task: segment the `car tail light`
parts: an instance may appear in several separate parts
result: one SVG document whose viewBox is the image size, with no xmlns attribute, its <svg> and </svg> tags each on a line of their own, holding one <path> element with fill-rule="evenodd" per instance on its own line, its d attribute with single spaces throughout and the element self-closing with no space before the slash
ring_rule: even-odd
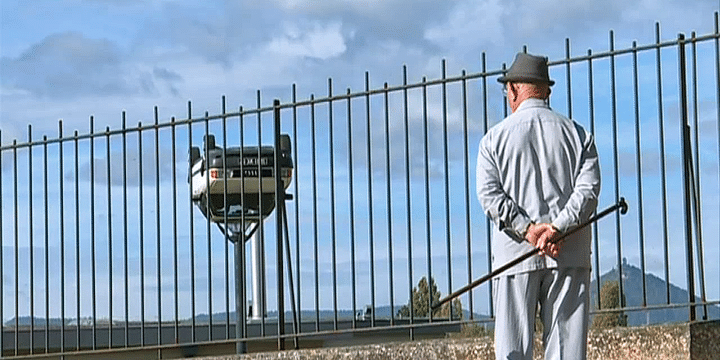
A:
<svg viewBox="0 0 720 360">
<path fill-rule="evenodd" d="M 210 169 L 210 178 L 213 179 L 219 179 L 224 177 L 224 171 L 221 169 Z"/>
</svg>

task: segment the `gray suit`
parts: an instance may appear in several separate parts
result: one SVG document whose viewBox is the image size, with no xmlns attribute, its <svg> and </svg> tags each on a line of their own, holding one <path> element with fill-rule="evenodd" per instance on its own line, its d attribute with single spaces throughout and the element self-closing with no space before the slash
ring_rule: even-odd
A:
<svg viewBox="0 0 720 360">
<path fill-rule="evenodd" d="M 600 173 L 598 157 L 593 136 L 575 122 L 551 110 L 544 100 L 531 98 L 522 102 L 515 112 L 487 132 L 480 144 L 476 170 L 477 182 L 477 194 L 486 214 L 496 225 L 492 236 L 493 268 L 498 267 L 535 248 L 524 239 L 526 228 L 532 223 L 553 223 L 562 233 L 588 219 L 595 210 L 600 189 Z M 584 315 L 576 336 L 583 336 L 578 341 L 583 354 L 587 328 L 587 283 L 589 279 L 591 236 L 590 229 L 586 227 L 566 239 L 557 259 L 541 255 L 534 256 L 508 270 L 494 282 L 499 286 L 525 287 L 519 294 L 519 289 L 496 289 L 496 347 L 506 339 L 498 338 L 498 328 L 508 330 L 501 337 L 519 337 L 518 322 L 533 321 L 536 303 L 540 302 L 544 311 L 556 310 L 543 316 L 547 322 L 545 338 L 549 342 L 560 321 L 560 327 L 573 324 L 562 324 L 570 319 L 562 311 L 579 311 L 559 306 L 567 296 L 578 297 Z M 520 316 L 514 306 L 525 303 L 530 319 Z M 514 359 L 515 349 L 502 356 L 498 353 L 498 359 Z M 554 290 L 558 281 L 571 285 Z M 532 332 L 532 323 L 519 327 Z M 566 290 L 583 293 L 569 294 Z M 525 278 L 519 285 L 518 278 Z"/>
</svg>

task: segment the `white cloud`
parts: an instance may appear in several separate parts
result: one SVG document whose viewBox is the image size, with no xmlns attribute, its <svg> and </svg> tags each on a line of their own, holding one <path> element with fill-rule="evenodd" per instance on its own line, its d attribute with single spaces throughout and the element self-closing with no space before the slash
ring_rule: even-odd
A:
<svg viewBox="0 0 720 360">
<path fill-rule="evenodd" d="M 504 31 L 502 21 L 505 17 L 507 11 L 498 0 L 491 0 L 484 3 L 470 2 L 458 4 L 449 15 L 447 21 L 430 26 L 425 30 L 424 37 L 442 48 L 458 50 L 484 48 L 490 45 L 500 45 L 504 43 Z"/>
<path fill-rule="evenodd" d="M 318 13 L 323 12 L 334 11 L 338 9 L 349 9 L 354 12 L 369 14 L 376 13 L 400 5 L 398 1 L 378 0 L 366 0 L 362 1 L 348 0 L 320 0 L 312 1 L 312 6 L 308 6 L 308 1 L 302 0 L 274 0 L 283 9 L 295 11 L 314 12 Z"/>
<path fill-rule="evenodd" d="M 3 119 L 8 119 L 0 122 L 0 130 L 2 133 L 0 139 L 0 146 L 11 145 L 13 140 L 18 140 L 18 142 L 23 142 L 23 139 L 28 135 L 23 135 L 27 133 L 27 125 L 20 125 L 23 124 L 19 121 L 11 121 L 17 119 L 12 119 L 10 116 L 3 113 L 2 116 Z M 10 152 L 3 152 L 3 168 L 9 166 L 6 160 L 5 156 L 10 154 Z M 25 126 L 25 129 L 22 127 Z"/>
<path fill-rule="evenodd" d="M 325 60 L 342 55 L 347 49 L 340 23 L 334 22 L 324 26 L 320 24 L 316 23 L 311 26 L 309 30 L 300 29 L 297 25 L 288 25 L 283 35 L 275 38 L 268 45 L 269 50 L 282 56 L 301 57 L 307 57 Z"/>
<path fill-rule="evenodd" d="M 100 95 L 113 95 L 152 91 L 152 85 L 143 74 L 134 73 L 124 65 L 124 54 L 113 42 L 103 39 L 92 39 L 78 33 L 69 32 L 48 36 L 39 43 L 31 45 L 26 51 L 16 58 L 3 57 L 0 61 L 4 87 L 3 93 L 10 92 L 15 93 L 24 90 L 41 97 L 66 98 L 91 94 Z"/>
<path fill-rule="evenodd" d="M 654 41 L 655 23 L 660 22 L 664 34 L 689 33 L 696 28 L 688 27 L 688 19 L 693 19 L 692 26 L 696 26 L 698 33 L 703 34 L 713 31 L 712 12 L 719 10 L 715 0 L 700 0 L 689 3 L 677 0 L 659 2 L 646 0 L 630 3 L 621 0 L 597 1 L 587 0 L 567 1 L 557 0 L 530 2 L 518 0 L 501 1 L 493 0 L 471 1 L 464 0 L 447 7 L 451 9 L 446 17 L 439 16 L 431 18 L 423 34 L 425 39 L 440 48 L 444 53 L 476 60 L 481 52 L 498 53 L 509 63 L 512 59 L 512 54 L 526 44 L 531 52 L 544 53 L 553 59 L 564 55 L 564 38 L 571 38 L 575 54 L 584 53 L 586 49 L 605 50 L 608 46 L 608 30 L 615 30 L 618 48 L 627 46 L 636 38 L 641 44 Z"/>
</svg>

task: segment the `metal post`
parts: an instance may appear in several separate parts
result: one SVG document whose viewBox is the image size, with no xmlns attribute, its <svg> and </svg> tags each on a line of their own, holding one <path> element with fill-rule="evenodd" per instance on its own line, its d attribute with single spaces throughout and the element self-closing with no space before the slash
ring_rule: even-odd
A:
<svg viewBox="0 0 720 360">
<path fill-rule="evenodd" d="M 613 141 L 613 159 L 615 200 L 619 202 L 620 194 L 619 155 L 618 123 L 617 116 L 617 97 L 616 84 L 615 47 L 614 32 L 610 31 L 609 35 L 610 51 L 612 54 L 610 58 L 611 106 L 611 114 Z M 615 213 L 616 227 L 616 248 L 618 275 L 619 293 L 618 293 L 620 308 L 625 308 L 626 304 L 625 299 L 623 267 L 625 264 L 622 254 L 622 232 L 621 228 L 620 213 Z M 622 318 L 625 315 L 621 312 L 617 315 Z"/>
<path fill-rule="evenodd" d="M 692 241 L 692 235 L 693 229 L 691 207 L 691 184 L 693 180 L 691 177 L 692 156 L 690 142 L 690 131 L 688 120 L 687 88 L 686 71 L 685 46 L 685 38 L 684 34 L 679 34 L 678 39 L 680 102 L 680 118 L 682 139 L 683 161 L 684 204 L 685 222 L 686 250 L 687 274 L 688 290 L 690 307 L 689 310 L 689 320 L 693 322 L 696 318 L 694 280 L 693 248 Z"/>
<path fill-rule="evenodd" d="M 252 301 L 251 318 L 254 320 L 258 320 L 262 319 L 264 315 L 262 311 L 264 304 L 262 304 L 263 299 L 261 295 L 261 268 L 261 252 L 257 236 L 257 232 L 250 237 L 251 248 L 252 278 L 252 291 L 253 297 Z"/>
<path fill-rule="evenodd" d="M 699 154 L 700 148 L 699 128 L 698 101 L 697 50 L 696 39 L 696 34 L 692 31 L 692 42 L 691 51 L 692 55 L 693 101 L 694 137 L 695 146 L 694 151 L 694 171 L 691 178 L 693 182 L 691 186 L 693 197 L 693 201 L 692 206 L 694 214 L 695 234 L 695 245 L 697 249 L 698 275 L 698 284 L 700 288 L 700 297 L 703 304 L 703 320 L 707 320 L 707 300 L 705 288 L 705 275 L 703 252 L 702 201 L 700 197 L 701 192 L 700 167 L 700 158 Z"/>
<path fill-rule="evenodd" d="M 244 293 L 245 295 L 241 280 L 245 277 L 244 268 L 244 263 L 241 254 L 241 247 L 245 246 L 244 235 L 244 226 L 243 231 L 238 237 L 237 235 L 234 243 L 235 273 L 235 283 L 236 301 L 235 305 L 236 319 L 236 339 L 240 340 L 236 343 L 236 354 L 245 354 L 247 351 L 247 347 L 245 341 L 239 341 L 245 338 L 245 312 L 244 308 L 245 304 Z"/>
<path fill-rule="evenodd" d="M 245 210 L 241 214 L 242 229 L 240 234 L 236 235 L 234 251 L 235 259 L 235 273 L 236 309 L 236 339 L 244 339 L 246 336 L 247 321 L 246 280 L 246 242 L 247 238 L 246 231 L 252 224 L 245 219 Z M 239 106 L 239 131 L 240 149 L 244 149 L 244 126 L 243 107 Z M 247 346 L 245 341 L 238 341 L 236 344 L 236 353 L 242 354 L 247 352 Z M 245 178 L 244 171 L 241 171 L 241 203 L 245 204 Z"/>
<path fill-rule="evenodd" d="M 284 326 L 285 326 L 284 306 L 283 265 L 283 232 L 284 204 L 285 199 L 283 181 L 280 172 L 281 169 L 280 164 L 280 148 L 280 101 L 276 98 L 273 103 L 274 109 L 274 171 L 276 212 L 276 247 L 277 279 L 278 343 L 278 350 L 285 350 Z"/>
</svg>

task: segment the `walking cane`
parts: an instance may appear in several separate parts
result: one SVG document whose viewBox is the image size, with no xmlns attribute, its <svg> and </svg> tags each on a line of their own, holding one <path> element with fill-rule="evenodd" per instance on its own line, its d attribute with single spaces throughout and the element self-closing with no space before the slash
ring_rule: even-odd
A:
<svg viewBox="0 0 720 360">
<path fill-rule="evenodd" d="M 432 306 L 433 311 L 437 309 L 444 304 L 487 281 L 505 271 L 515 265 L 538 253 L 542 252 L 542 250 L 537 248 L 526 253 L 498 268 L 478 279 L 456 291 L 442 299 Z M 558 237 L 549 243 L 559 243 L 569 236 L 583 228 L 595 222 L 609 214 L 619 209 L 621 214 L 626 214 L 628 209 L 628 205 L 623 197 L 621 197 L 618 203 L 613 205 L 592 217 L 585 222 Z"/>
</svg>

